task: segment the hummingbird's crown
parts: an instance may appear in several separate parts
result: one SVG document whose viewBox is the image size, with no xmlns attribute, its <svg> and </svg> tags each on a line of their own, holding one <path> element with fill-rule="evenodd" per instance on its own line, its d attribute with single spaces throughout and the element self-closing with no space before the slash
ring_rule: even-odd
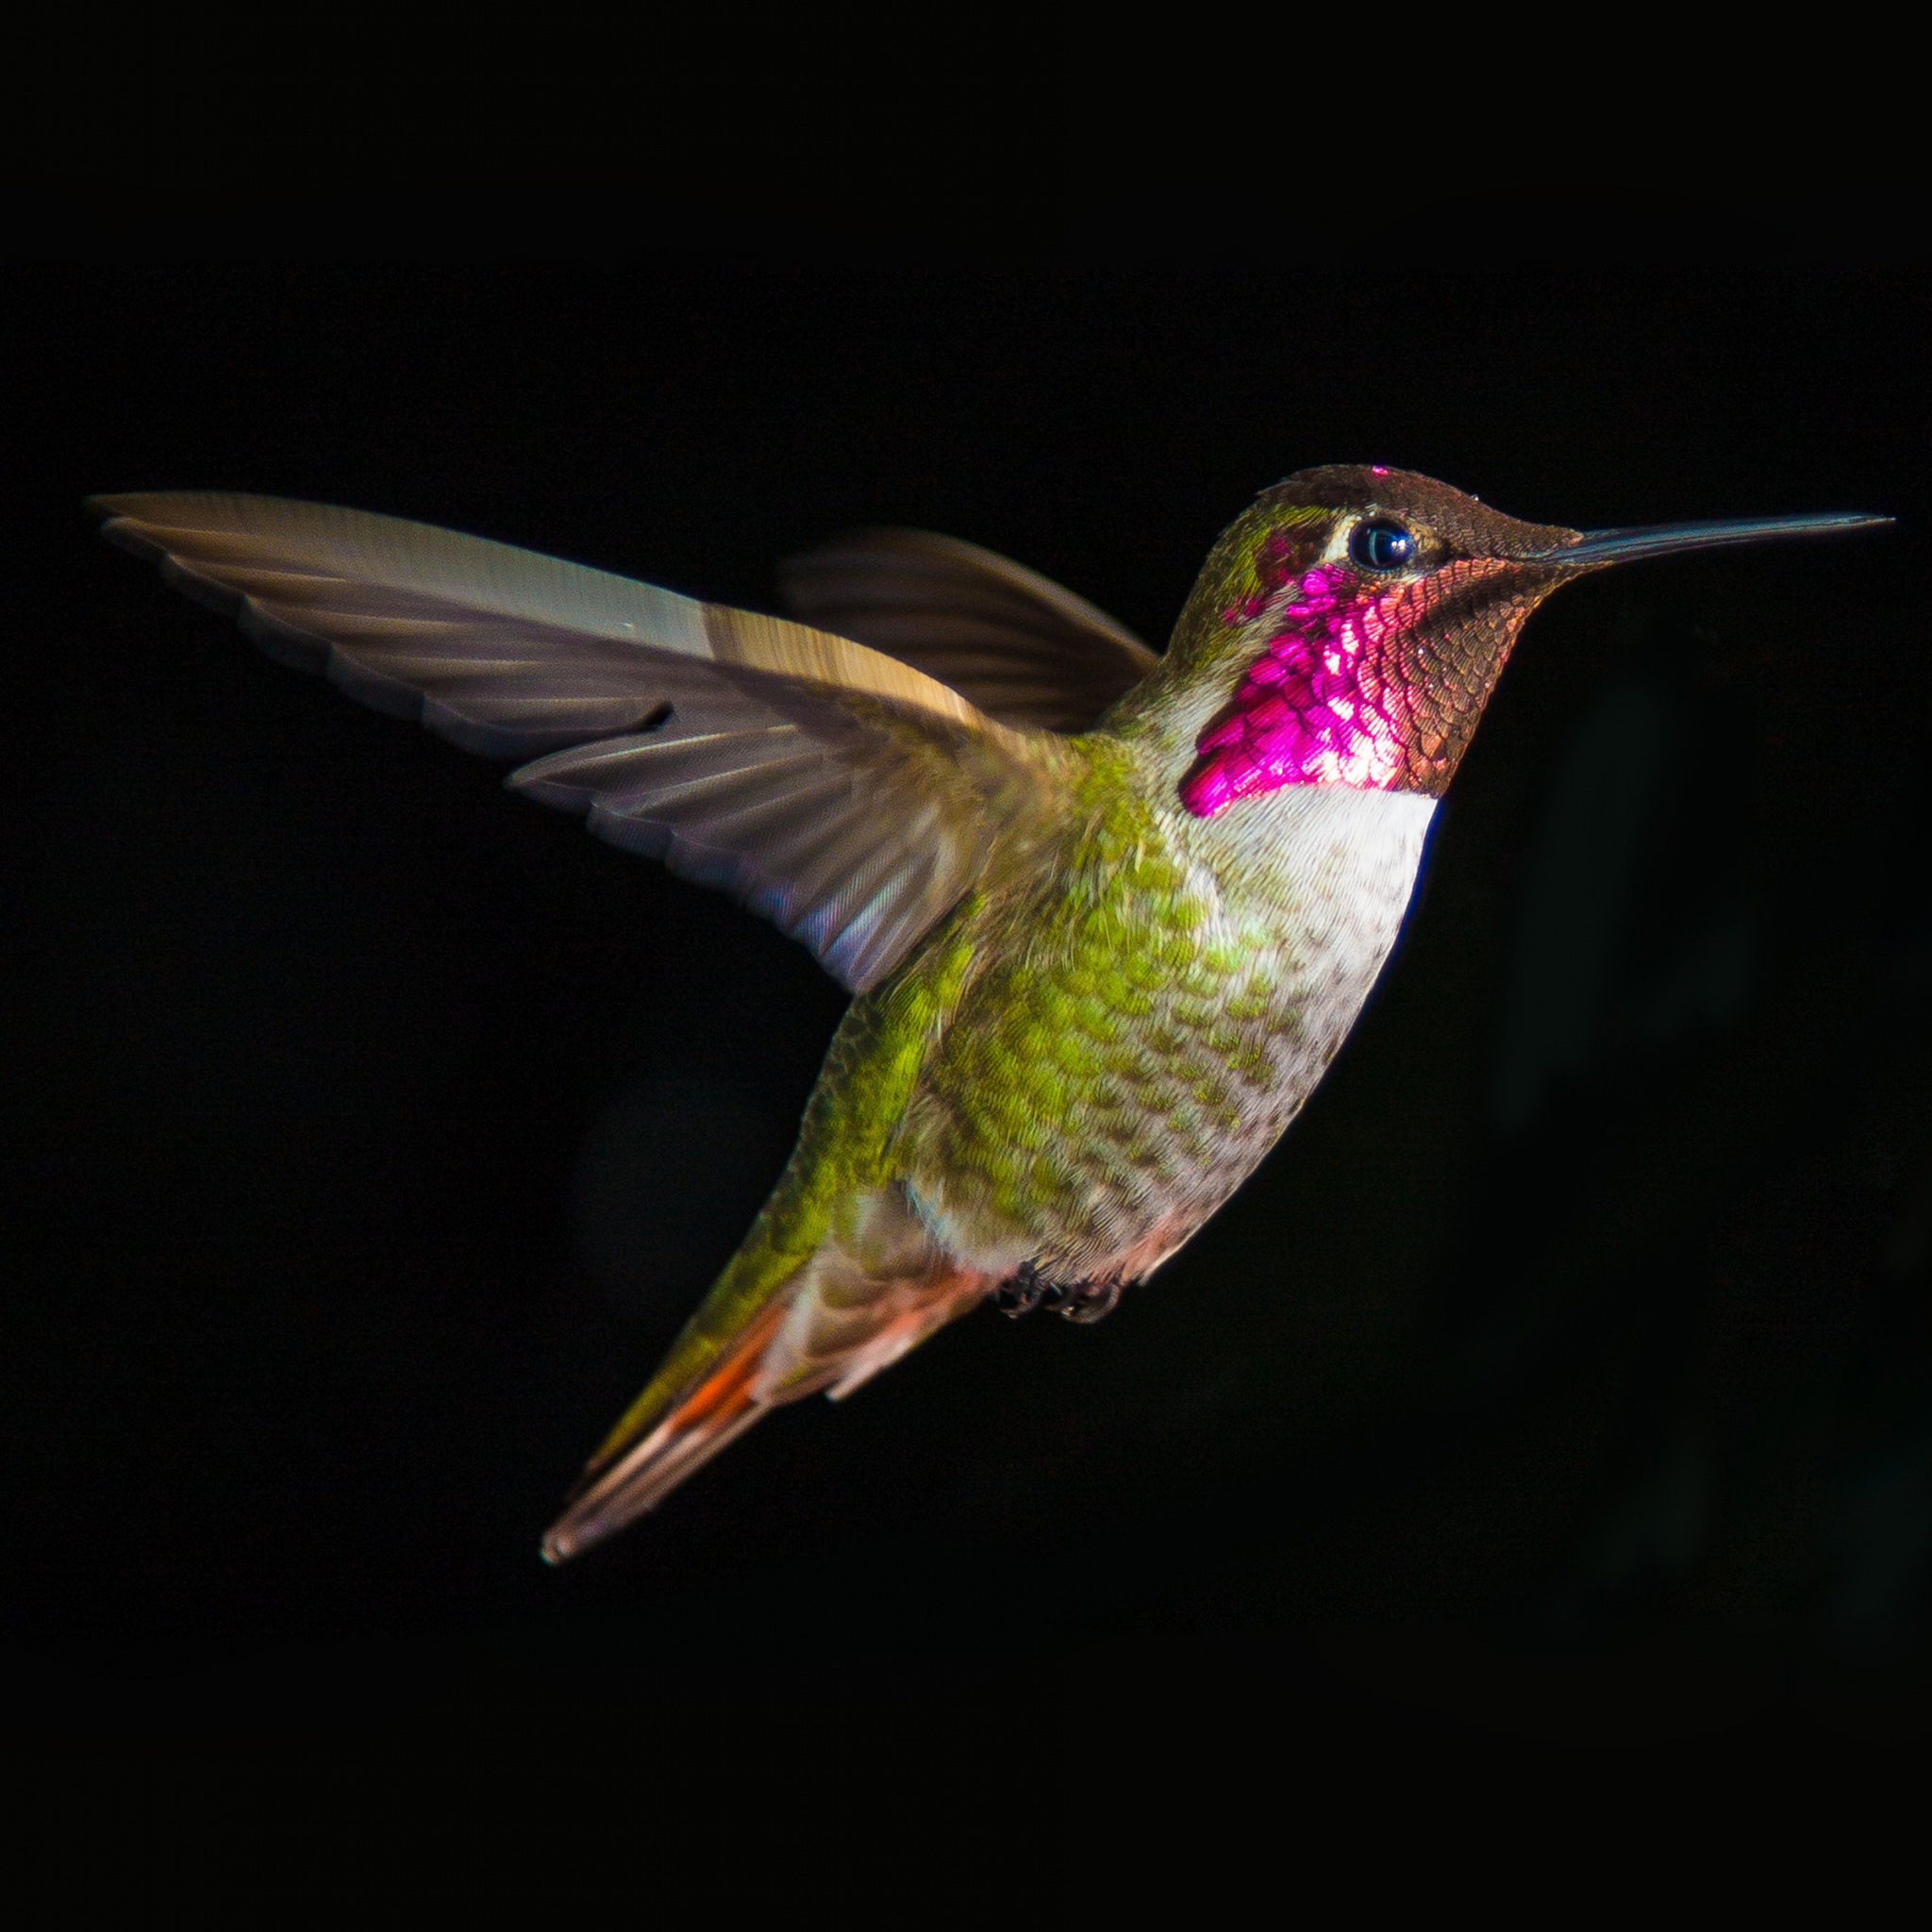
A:
<svg viewBox="0 0 1932 1932">
<path fill-rule="evenodd" d="M 1270 505 L 1315 507 L 1347 517 L 1387 516 L 1407 523 L 1424 541 L 1432 539 L 1441 555 L 1543 563 L 1581 541 L 1581 532 L 1564 526 L 1531 524 L 1495 511 L 1472 495 L 1420 474 L 1382 466 L 1331 465 L 1302 470 L 1259 495 L 1256 508 Z"/>
</svg>

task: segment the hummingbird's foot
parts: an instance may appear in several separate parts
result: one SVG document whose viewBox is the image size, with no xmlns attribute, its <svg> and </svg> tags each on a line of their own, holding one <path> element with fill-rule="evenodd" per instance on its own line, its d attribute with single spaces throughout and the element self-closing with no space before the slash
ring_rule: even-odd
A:
<svg viewBox="0 0 1932 1932">
<path fill-rule="evenodd" d="M 1118 1278 L 1085 1281 L 1074 1285 L 1063 1300 L 1057 1305 L 1057 1311 L 1069 1321 L 1084 1324 L 1095 1323 L 1105 1318 L 1118 1305 L 1124 1284 Z"/>
<path fill-rule="evenodd" d="M 1040 1273 L 1036 1264 L 1029 1260 L 994 1290 L 991 1299 L 995 1307 L 1016 1319 L 1033 1311 L 1055 1289 Z"/>
<path fill-rule="evenodd" d="M 1028 1261 L 992 1291 L 992 1306 L 1015 1319 L 1038 1308 L 1048 1308 L 1075 1323 L 1090 1324 L 1103 1319 L 1118 1303 L 1124 1285 L 1118 1279 L 1089 1279 L 1071 1282 L 1054 1280 L 1041 1274 L 1037 1263 Z"/>
</svg>

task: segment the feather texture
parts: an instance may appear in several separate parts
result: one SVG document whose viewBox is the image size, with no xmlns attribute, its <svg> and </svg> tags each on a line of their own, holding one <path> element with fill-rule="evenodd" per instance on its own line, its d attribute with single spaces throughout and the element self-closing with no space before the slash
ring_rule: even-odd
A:
<svg viewBox="0 0 1932 1932">
<path fill-rule="evenodd" d="M 544 1554 L 553 1563 L 575 1556 L 647 1510 L 772 1407 L 823 1391 L 837 1401 L 851 1393 L 941 1327 L 976 1306 L 993 1284 L 989 1278 L 950 1264 L 926 1235 L 902 1195 L 888 1189 L 862 1203 L 854 1241 L 830 1241 L 700 1360 L 681 1382 L 654 1382 L 592 1459 L 568 1507 L 544 1538 Z"/>
<path fill-rule="evenodd" d="M 803 941 L 845 986 L 859 991 L 884 978 L 971 884 L 1003 836 L 1046 805 L 1051 758 L 929 675 L 857 641 L 488 541 L 365 512 L 247 495 L 172 492 L 94 498 L 109 540 L 160 560 L 164 575 L 192 596 L 238 613 L 242 627 L 275 657 L 321 672 L 362 703 L 422 722 L 470 751 L 515 759 L 548 752 L 511 778 L 534 797 L 587 812 L 593 831 L 740 897 Z"/>
<path fill-rule="evenodd" d="M 785 560 L 779 585 L 787 608 L 803 620 L 888 653 L 968 696 L 983 712 L 1003 723 L 1064 732 L 1081 732 L 1160 661 L 1128 628 L 1058 584 L 991 551 L 933 533 L 906 529 L 858 530 Z"/>
</svg>

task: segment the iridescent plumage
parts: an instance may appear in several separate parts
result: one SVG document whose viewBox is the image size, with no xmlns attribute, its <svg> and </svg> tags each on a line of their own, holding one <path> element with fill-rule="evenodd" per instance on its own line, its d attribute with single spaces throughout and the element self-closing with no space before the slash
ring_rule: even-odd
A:
<svg viewBox="0 0 1932 1932">
<path fill-rule="evenodd" d="M 536 798 L 586 812 L 593 831 L 736 895 L 805 942 L 856 997 L 829 1049 L 791 1162 L 738 1253 L 595 1458 L 544 1547 L 554 1560 L 583 1549 L 647 1508 L 772 1406 L 820 1391 L 841 1396 L 990 1295 L 1090 1320 L 1168 1258 L 1237 1188 L 1303 1105 L 1358 1014 L 1401 927 L 1433 814 L 1528 612 L 1562 581 L 1627 556 L 1876 521 L 1850 517 L 1588 536 L 1505 518 L 1443 485 L 1398 471 L 1343 467 L 1304 472 L 1262 495 L 1213 549 L 1163 657 L 1074 594 L 991 553 L 920 532 L 862 531 L 790 562 L 784 585 L 801 623 L 730 609 L 506 546 L 357 512 L 243 496 L 165 494 L 96 499 L 109 538 L 150 555 L 189 592 L 231 608 L 272 654 L 321 669 L 353 694 L 489 755 L 530 758 L 509 781 Z M 1398 533 L 1384 560 L 1358 541 L 1369 519 Z"/>
</svg>

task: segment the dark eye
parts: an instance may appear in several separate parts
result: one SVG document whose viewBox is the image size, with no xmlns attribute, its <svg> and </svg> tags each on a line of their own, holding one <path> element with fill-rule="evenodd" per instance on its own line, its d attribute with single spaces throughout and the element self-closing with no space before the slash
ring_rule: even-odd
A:
<svg viewBox="0 0 1932 1932">
<path fill-rule="evenodd" d="M 1364 520 L 1356 526 L 1349 539 L 1349 555 L 1357 567 L 1369 572 L 1385 573 L 1399 570 L 1411 561 L 1416 554 L 1416 541 L 1411 532 L 1405 525 L 1391 518 L 1376 517 Z"/>
</svg>

